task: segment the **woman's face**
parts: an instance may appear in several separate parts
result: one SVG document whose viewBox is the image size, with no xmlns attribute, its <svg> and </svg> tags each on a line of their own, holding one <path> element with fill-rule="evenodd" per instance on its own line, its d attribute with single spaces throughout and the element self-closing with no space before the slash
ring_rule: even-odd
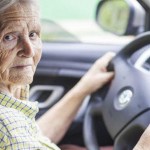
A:
<svg viewBox="0 0 150 150">
<path fill-rule="evenodd" d="M 33 6 L 17 4 L 17 5 L 13 6 L 3 13 L 0 14 L 0 83 L 7 84 L 5 85 L 18 84 L 29 84 L 32 82 L 36 67 L 41 57 L 41 49 L 40 28 L 40 24 L 38 15 L 35 8 L 33 8 Z"/>
</svg>

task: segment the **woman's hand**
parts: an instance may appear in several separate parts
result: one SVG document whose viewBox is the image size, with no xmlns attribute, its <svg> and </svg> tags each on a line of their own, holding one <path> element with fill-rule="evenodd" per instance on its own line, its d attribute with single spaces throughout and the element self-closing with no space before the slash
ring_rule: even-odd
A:
<svg viewBox="0 0 150 150">
<path fill-rule="evenodd" d="M 142 135 L 140 139 L 136 145 L 133 150 L 150 150 L 150 125 L 149 125 Z"/>
<path fill-rule="evenodd" d="M 90 94 L 94 92 L 100 88 L 109 81 L 113 78 L 114 74 L 113 72 L 108 72 L 106 68 L 107 68 L 108 64 L 110 61 L 115 55 L 115 53 L 111 52 L 108 53 L 103 56 L 104 57 L 99 58 L 89 70 L 81 79 L 77 85 L 77 89 L 81 92 L 81 91 L 86 95 Z"/>
</svg>

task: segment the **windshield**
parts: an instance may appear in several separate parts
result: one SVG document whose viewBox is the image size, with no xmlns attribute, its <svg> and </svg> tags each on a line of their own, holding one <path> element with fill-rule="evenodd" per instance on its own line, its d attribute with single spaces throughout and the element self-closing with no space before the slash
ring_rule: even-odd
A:
<svg viewBox="0 0 150 150">
<path fill-rule="evenodd" d="M 95 15 L 96 17 L 96 9 L 99 2 L 99 0 L 41 0 L 40 3 L 41 11 L 42 33 L 42 39 L 43 41 L 52 42 L 76 42 L 89 43 L 112 44 L 113 43 L 118 44 L 127 43 L 133 39 L 133 37 L 131 36 L 123 36 L 121 37 L 107 32 L 101 29 L 96 22 Z"/>
</svg>

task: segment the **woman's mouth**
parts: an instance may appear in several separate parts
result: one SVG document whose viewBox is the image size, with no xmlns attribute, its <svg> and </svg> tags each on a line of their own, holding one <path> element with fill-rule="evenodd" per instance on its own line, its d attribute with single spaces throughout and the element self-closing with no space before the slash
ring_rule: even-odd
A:
<svg viewBox="0 0 150 150">
<path fill-rule="evenodd" d="M 13 66 L 12 68 L 17 69 L 22 69 L 31 68 L 33 66 L 31 65 L 15 65 L 17 66 Z"/>
</svg>

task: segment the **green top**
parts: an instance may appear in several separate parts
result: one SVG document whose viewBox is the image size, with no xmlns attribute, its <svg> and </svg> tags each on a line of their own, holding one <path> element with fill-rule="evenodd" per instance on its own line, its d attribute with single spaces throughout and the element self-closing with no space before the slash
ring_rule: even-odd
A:
<svg viewBox="0 0 150 150">
<path fill-rule="evenodd" d="M 44 137 L 40 131 L 40 130 L 35 121 L 35 116 L 38 111 L 38 109 L 37 102 L 23 101 L 19 100 L 15 98 L 2 93 L 0 93 L 0 149 L 11 150 L 56 150 L 60 150 L 55 144 L 51 143 L 51 142 L 48 138 Z"/>
</svg>

